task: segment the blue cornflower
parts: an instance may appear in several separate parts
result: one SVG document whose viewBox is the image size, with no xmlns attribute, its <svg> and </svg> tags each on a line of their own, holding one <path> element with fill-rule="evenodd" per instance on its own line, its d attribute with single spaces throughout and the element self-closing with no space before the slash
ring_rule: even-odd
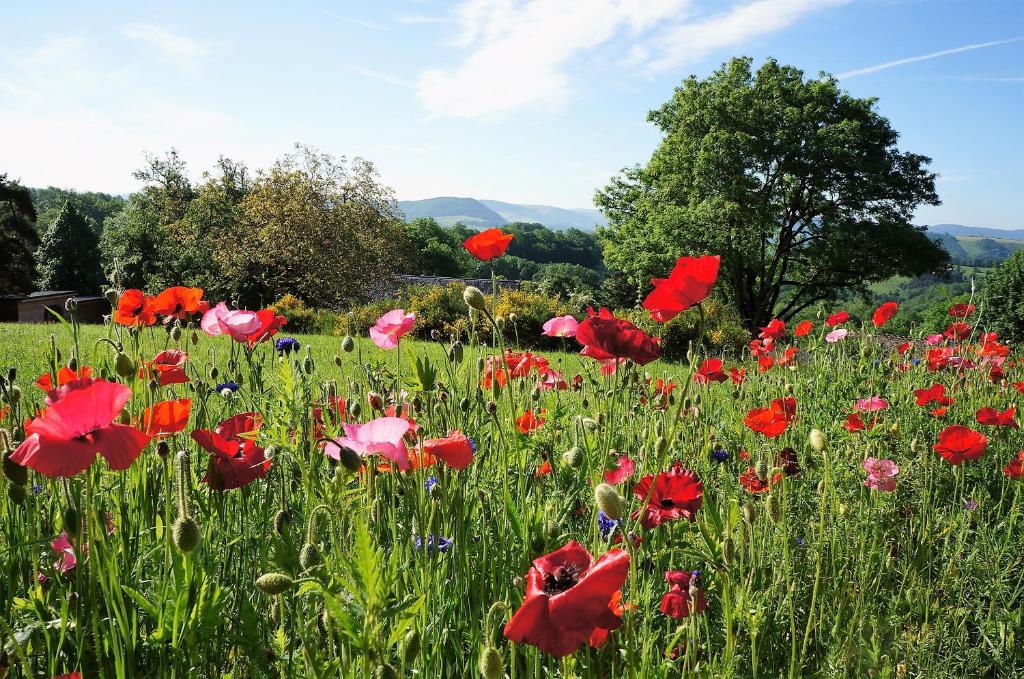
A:
<svg viewBox="0 0 1024 679">
<path fill-rule="evenodd" d="M 799 548 L 800 546 L 801 548 L 805 546 L 805 542 L 804 538 L 798 536 L 797 538 L 796 536 L 796 542 Z"/>
<path fill-rule="evenodd" d="M 911 364 L 915 366 L 921 365 L 920 364 L 922 359 L 918 358 L 912 358 L 911 360 Z"/>
<path fill-rule="evenodd" d="M 730 456 L 729 452 L 724 449 L 725 448 L 717 447 L 712 451 L 711 455 L 716 461 L 720 462 L 724 462 L 728 460 Z"/>
<path fill-rule="evenodd" d="M 976 510 L 979 506 L 977 502 L 972 500 L 964 500 L 964 509 L 971 511 Z"/>
<path fill-rule="evenodd" d="M 431 476 L 426 479 L 425 484 L 425 489 L 428 493 L 432 487 L 438 483 L 438 479 L 437 476 Z"/>
<path fill-rule="evenodd" d="M 619 524 L 619 521 L 607 517 L 603 512 L 599 511 L 598 516 L 598 527 L 604 540 L 609 540 L 612 534 Z"/>
<path fill-rule="evenodd" d="M 32 494 L 37 496 L 43 493 L 44 489 L 44 486 L 40 484 L 33 484 L 31 487 Z"/>
<path fill-rule="evenodd" d="M 218 384 L 215 389 L 219 393 L 223 393 L 225 389 L 232 393 L 236 393 L 240 386 L 237 382 L 229 381 L 227 382 Z"/>
<path fill-rule="evenodd" d="M 275 347 L 278 352 L 283 354 L 287 354 L 298 351 L 301 346 L 298 340 L 291 338 L 281 338 L 276 340 Z"/>
<path fill-rule="evenodd" d="M 448 551 L 452 543 L 452 539 L 435 534 L 428 536 L 427 545 L 427 552 L 430 553 L 434 551 L 443 552 Z M 418 550 L 423 548 L 423 541 L 418 535 L 414 537 L 416 548 Z"/>
</svg>

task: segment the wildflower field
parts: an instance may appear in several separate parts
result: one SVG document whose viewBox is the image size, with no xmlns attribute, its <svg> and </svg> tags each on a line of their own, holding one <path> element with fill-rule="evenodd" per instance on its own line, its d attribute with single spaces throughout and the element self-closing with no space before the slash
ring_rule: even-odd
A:
<svg viewBox="0 0 1024 679">
<path fill-rule="evenodd" d="M 947 332 L 888 346 L 874 337 L 899 310 L 894 302 L 880 306 L 868 327 L 853 327 L 843 310 L 798 325 L 772 320 L 741 356 L 707 356 L 696 345 L 683 364 L 662 362 L 658 340 L 603 309 L 549 320 L 544 333 L 565 338 L 569 352 L 531 353 L 516 346 L 512 320 L 493 317 L 486 296 L 468 287 L 465 298 L 474 327 L 493 326 L 496 346 L 485 346 L 472 335 L 424 343 L 403 339 L 417 319 L 397 308 L 358 338 L 291 336 L 283 315 L 232 309 L 192 287 L 160 291 L 116 290 L 108 325 L 0 326 L 0 422 L 4 452 L 0 542 L 1 674 L 20 677 L 537 677 L 1008 677 L 1024 675 L 1022 632 L 1021 444 L 1016 407 L 1024 394 L 1024 374 L 1011 347 L 985 329 L 983 311 L 965 303 L 950 308 Z M 683 257 L 643 303 L 656 322 L 695 313 L 716 284 L 718 257 Z M 501 255 L 508 241 L 486 231 L 466 248 L 483 262 Z"/>
</svg>

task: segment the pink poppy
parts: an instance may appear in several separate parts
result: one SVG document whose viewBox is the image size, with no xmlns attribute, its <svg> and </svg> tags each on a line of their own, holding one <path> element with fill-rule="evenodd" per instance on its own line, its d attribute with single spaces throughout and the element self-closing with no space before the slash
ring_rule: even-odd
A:
<svg viewBox="0 0 1024 679">
<path fill-rule="evenodd" d="M 844 328 L 838 328 L 828 333 L 825 337 L 826 342 L 831 343 L 835 343 L 840 341 L 847 337 L 849 331 Z"/>
<path fill-rule="evenodd" d="M 64 574 L 74 569 L 77 564 L 77 558 L 74 549 L 66 532 L 63 532 L 50 543 L 52 549 L 58 555 L 58 559 L 52 566 Z"/>
<path fill-rule="evenodd" d="M 572 315 L 565 315 L 552 318 L 543 324 L 543 335 L 551 337 L 558 337 L 571 338 L 575 336 L 579 323 Z"/>
<path fill-rule="evenodd" d="M 364 457 L 374 454 L 378 454 L 392 461 L 403 471 L 410 468 L 409 457 L 404 438 L 410 427 L 408 420 L 398 417 L 380 417 L 364 424 L 346 423 L 342 424 L 346 436 L 337 438 L 332 443 L 328 443 L 324 449 L 325 454 L 340 461 L 340 448 L 345 447 Z"/>
<path fill-rule="evenodd" d="M 876 412 L 888 408 L 889 404 L 885 399 L 879 396 L 872 396 L 865 399 L 860 399 L 856 401 L 856 408 L 864 412 Z"/>
<path fill-rule="evenodd" d="M 633 460 L 626 455 L 620 455 L 616 463 L 616 468 L 605 470 L 604 478 L 607 483 L 614 485 L 619 484 L 631 477 L 635 470 L 635 464 Z"/>
<path fill-rule="evenodd" d="M 408 333 L 413 327 L 415 320 L 415 313 L 405 313 L 404 309 L 394 309 L 381 316 L 369 330 L 370 336 L 374 343 L 382 349 L 391 349 L 397 347 L 402 336 Z"/>
<path fill-rule="evenodd" d="M 942 343 L 945 337 L 940 333 L 928 335 L 925 342 L 927 346 L 932 346 L 937 345 Z"/>
<path fill-rule="evenodd" d="M 205 313 L 201 319 L 200 326 L 204 333 L 212 337 L 227 334 L 237 341 L 242 342 L 260 328 L 260 321 L 255 311 L 229 309 L 225 302 L 220 302 Z"/>
<path fill-rule="evenodd" d="M 131 397 L 131 389 L 121 384 L 97 380 L 85 386 L 72 390 L 28 423 L 25 429 L 27 437 L 9 458 L 17 464 L 29 467 L 46 476 L 53 477 L 71 477 L 87 469 L 99 454 L 103 456 L 112 470 L 126 470 L 138 456 L 150 440 L 149 436 L 133 427 L 117 423 L 117 418 Z"/>
<path fill-rule="evenodd" d="M 892 460 L 867 457 L 862 464 L 863 469 L 869 474 L 863 483 L 866 487 L 887 492 L 892 492 L 895 488 L 895 477 L 900 471 L 898 466 Z"/>
</svg>

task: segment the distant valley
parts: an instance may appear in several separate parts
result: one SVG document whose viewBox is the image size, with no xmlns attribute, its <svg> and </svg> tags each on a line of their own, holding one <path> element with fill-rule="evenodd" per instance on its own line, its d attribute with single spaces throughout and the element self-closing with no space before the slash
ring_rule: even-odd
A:
<svg viewBox="0 0 1024 679">
<path fill-rule="evenodd" d="M 399 205 L 408 220 L 429 216 L 442 225 L 451 225 L 462 222 L 465 226 L 483 228 L 500 227 L 513 222 L 539 223 L 553 229 L 577 228 L 590 231 L 607 222 L 600 211 L 590 208 L 570 209 L 544 205 L 522 204 L 465 197 L 438 197 L 411 201 L 400 201 Z"/>
</svg>

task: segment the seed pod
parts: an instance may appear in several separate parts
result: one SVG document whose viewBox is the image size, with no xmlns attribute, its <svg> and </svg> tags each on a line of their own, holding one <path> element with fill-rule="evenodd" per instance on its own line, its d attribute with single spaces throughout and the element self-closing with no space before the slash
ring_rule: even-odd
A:
<svg viewBox="0 0 1024 679">
<path fill-rule="evenodd" d="M 809 437 L 809 443 L 812 449 L 816 451 L 821 452 L 825 450 L 828 442 L 825 434 L 817 428 L 810 430 Z"/>
<path fill-rule="evenodd" d="M 353 338 L 349 335 L 345 335 L 341 341 L 341 348 L 343 352 L 347 353 L 351 353 L 355 348 L 355 343 Z"/>
<path fill-rule="evenodd" d="M 624 515 L 625 504 L 624 500 L 615 488 L 609 484 L 605 483 L 600 483 L 594 488 L 595 504 L 609 519 L 618 520 Z"/>
<path fill-rule="evenodd" d="M 481 652 L 478 663 L 478 669 L 481 679 L 502 679 L 504 676 L 504 667 L 502 658 L 499 652 L 493 647 L 488 646 Z"/>
<path fill-rule="evenodd" d="M 270 572 L 259 577 L 255 582 L 256 587 L 262 591 L 270 595 L 278 595 L 286 591 L 292 587 L 294 583 L 293 579 L 289 576 L 285 574 L 277 572 Z"/>
<path fill-rule="evenodd" d="M 175 545 L 180 551 L 187 554 L 193 551 L 200 544 L 201 536 L 198 526 L 192 518 L 185 516 L 179 516 L 172 525 L 172 538 Z"/>
</svg>

